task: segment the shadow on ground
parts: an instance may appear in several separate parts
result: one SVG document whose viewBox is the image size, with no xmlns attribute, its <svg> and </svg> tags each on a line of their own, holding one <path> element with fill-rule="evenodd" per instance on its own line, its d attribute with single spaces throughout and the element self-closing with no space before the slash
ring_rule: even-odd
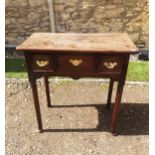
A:
<svg viewBox="0 0 155 155">
<path fill-rule="evenodd" d="M 148 135 L 149 133 L 149 104 L 147 103 L 137 103 L 133 104 L 127 103 L 122 103 L 121 107 L 120 116 L 118 123 L 117 133 L 120 135 Z M 96 128 L 88 128 L 82 129 L 84 128 L 79 129 L 73 128 L 75 129 L 44 129 L 43 132 L 108 132 L 110 131 L 110 127 L 109 125 L 111 121 L 111 111 L 113 110 L 107 110 L 105 105 L 97 104 L 89 104 L 85 105 L 54 105 L 50 108 L 67 108 L 80 107 L 78 108 L 87 107 L 94 107 L 97 109 L 98 113 L 98 124 Z"/>
</svg>

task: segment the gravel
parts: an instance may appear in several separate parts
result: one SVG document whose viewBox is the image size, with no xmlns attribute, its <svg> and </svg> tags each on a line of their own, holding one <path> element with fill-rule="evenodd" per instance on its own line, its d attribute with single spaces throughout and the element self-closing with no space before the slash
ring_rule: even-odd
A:
<svg viewBox="0 0 155 155">
<path fill-rule="evenodd" d="M 28 80 L 6 80 L 6 81 L 6 155 L 31 155 L 29 154 L 37 155 L 114 155 L 147 155 L 148 151 L 149 123 L 148 119 L 149 107 L 148 102 L 149 98 L 148 93 L 148 84 L 129 84 L 125 85 L 122 99 L 122 103 L 119 122 L 118 125 L 118 136 L 114 137 L 109 131 L 109 127 L 111 118 L 110 116 L 111 111 L 107 111 L 105 107 L 107 94 L 107 90 L 108 86 L 107 82 L 99 81 L 58 81 L 59 82 L 52 81 L 50 82 L 51 100 L 53 107 L 48 109 L 47 105 L 43 80 L 41 80 L 38 84 L 39 97 L 43 122 L 43 127 L 46 131 L 42 133 L 36 132 L 37 126 L 31 90 Z M 112 102 L 114 102 L 114 100 L 116 89 L 116 83 L 114 87 Z"/>
</svg>

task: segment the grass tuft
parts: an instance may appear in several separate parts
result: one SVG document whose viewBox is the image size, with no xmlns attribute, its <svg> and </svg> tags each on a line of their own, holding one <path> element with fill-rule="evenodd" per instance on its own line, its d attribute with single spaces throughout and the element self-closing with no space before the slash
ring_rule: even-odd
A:
<svg viewBox="0 0 155 155">
<path fill-rule="evenodd" d="M 130 62 L 128 68 L 127 77 L 126 77 L 128 81 L 149 81 L 149 63 L 147 62 L 135 61 L 137 62 Z"/>
</svg>

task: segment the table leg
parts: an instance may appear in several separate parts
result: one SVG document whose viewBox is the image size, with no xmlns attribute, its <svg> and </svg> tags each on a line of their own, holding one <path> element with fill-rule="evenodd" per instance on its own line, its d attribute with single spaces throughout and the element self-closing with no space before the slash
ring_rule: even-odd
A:
<svg viewBox="0 0 155 155">
<path fill-rule="evenodd" d="M 110 109 L 111 101 L 112 93 L 114 81 L 113 79 L 110 79 L 109 89 L 108 92 L 108 96 L 106 108 L 109 109 Z"/>
<path fill-rule="evenodd" d="M 34 103 L 36 114 L 38 125 L 39 132 L 42 132 L 43 128 L 42 130 L 42 123 L 41 114 L 39 102 L 38 93 L 37 88 L 36 79 L 32 79 L 34 80 L 30 80 L 32 91 Z"/>
<path fill-rule="evenodd" d="M 118 135 L 116 133 L 116 127 L 119 113 L 120 109 L 120 104 L 122 95 L 123 89 L 124 84 L 121 82 L 119 82 L 117 88 L 116 96 L 115 101 L 114 108 L 113 106 L 112 118 L 111 131 L 114 136 Z"/>
<path fill-rule="evenodd" d="M 46 75 L 44 78 L 46 92 L 47 102 L 47 106 L 50 107 L 51 107 L 50 93 L 49 84 L 48 77 Z"/>
</svg>

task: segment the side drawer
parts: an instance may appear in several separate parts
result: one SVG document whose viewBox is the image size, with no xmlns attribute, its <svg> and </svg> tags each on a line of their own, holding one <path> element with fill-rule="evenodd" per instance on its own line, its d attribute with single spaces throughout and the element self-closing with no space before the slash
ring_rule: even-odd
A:
<svg viewBox="0 0 155 155">
<path fill-rule="evenodd" d="M 98 72 L 100 74 L 120 74 L 122 69 L 123 62 L 123 58 L 121 56 L 117 55 L 102 55 L 104 56 L 100 56 L 98 63 L 97 73 Z"/>
<path fill-rule="evenodd" d="M 54 61 L 52 56 L 50 55 L 37 54 L 33 54 L 35 55 L 32 55 L 32 70 L 35 72 L 53 72 L 54 70 Z"/>
</svg>

